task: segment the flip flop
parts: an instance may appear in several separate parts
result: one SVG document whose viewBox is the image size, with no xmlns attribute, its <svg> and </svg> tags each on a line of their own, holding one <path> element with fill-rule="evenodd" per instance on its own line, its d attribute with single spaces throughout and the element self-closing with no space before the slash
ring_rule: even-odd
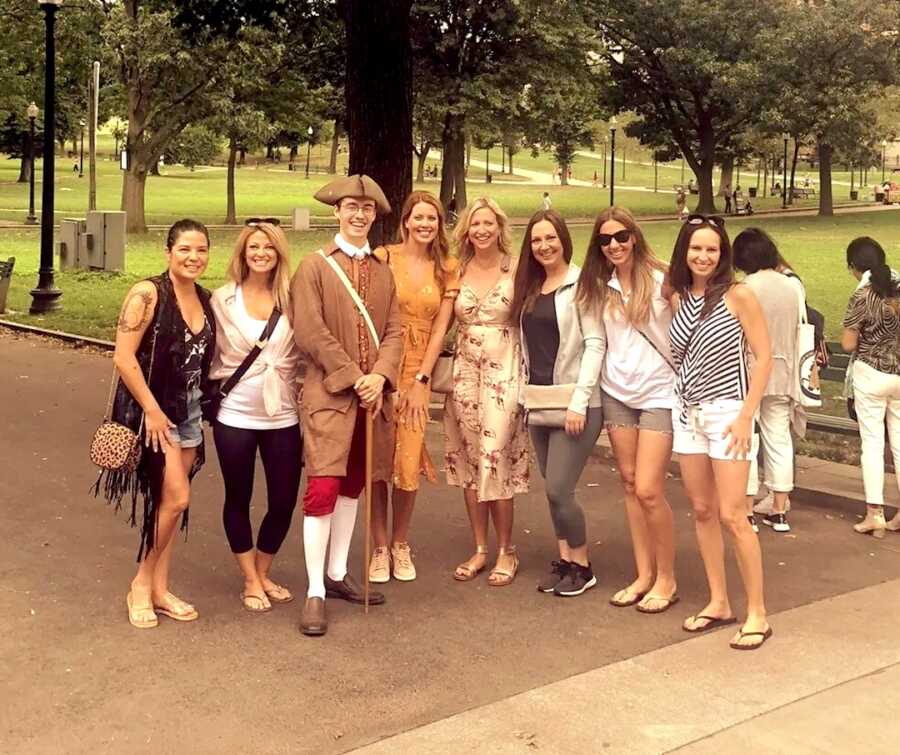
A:
<svg viewBox="0 0 900 755">
<path fill-rule="evenodd" d="M 704 620 L 708 622 L 702 626 L 693 628 L 688 628 L 682 624 L 683 631 L 690 633 L 702 633 L 720 627 L 734 624 L 738 621 L 736 617 L 714 617 L 700 614 L 689 618 L 696 620 Z"/>
<path fill-rule="evenodd" d="M 263 589 L 266 595 L 272 603 L 285 604 L 293 601 L 294 597 L 288 589 L 276 583 L 273 583 L 273 588 Z"/>
<path fill-rule="evenodd" d="M 643 598 L 646 600 L 651 600 L 664 601 L 665 604 L 659 608 L 648 608 L 644 607 L 639 603 L 635 606 L 637 611 L 646 614 L 657 614 L 665 612 L 674 605 L 679 602 L 680 598 L 675 594 L 668 598 L 648 594 Z"/>
<path fill-rule="evenodd" d="M 134 607 L 132 594 L 129 590 L 126 597 L 126 604 L 128 609 L 129 621 L 132 626 L 140 629 L 155 628 L 158 624 L 158 619 L 152 606 Z M 148 613 L 152 615 L 152 618 L 147 616 Z"/>
<path fill-rule="evenodd" d="M 171 593 L 167 593 L 165 598 L 171 602 L 185 606 L 186 610 L 177 610 L 171 607 L 162 606 L 157 604 L 153 606 L 155 612 L 177 621 L 186 622 L 193 621 L 199 618 L 199 614 L 195 608 Z"/>
<path fill-rule="evenodd" d="M 646 594 L 645 592 L 633 593 L 628 592 L 627 588 L 625 588 L 616 593 L 609 601 L 610 604 L 616 607 L 630 607 L 640 602 Z M 624 592 L 632 597 L 627 600 L 616 600 L 615 596 L 622 592 Z"/>
<path fill-rule="evenodd" d="M 249 594 L 241 591 L 240 596 L 244 610 L 251 613 L 264 613 L 272 610 L 272 606 L 265 603 L 265 599 L 259 595 Z M 252 607 L 255 605 L 249 601 L 258 601 L 259 607 Z"/>
<path fill-rule="evenodd" d="M 739 650 L 755 650 L 759 648 L 773 635 L 773 631 L 771 627 L 763 632 L 746 632 L 742 630 L 739 631 L 740 638 L 755 636 L 762 637 L 762 640 L 758 643 L 750 645 L 743 645 L 736 642 L 730 642 L 729 644 L 732 649 Z"/>
</svg>

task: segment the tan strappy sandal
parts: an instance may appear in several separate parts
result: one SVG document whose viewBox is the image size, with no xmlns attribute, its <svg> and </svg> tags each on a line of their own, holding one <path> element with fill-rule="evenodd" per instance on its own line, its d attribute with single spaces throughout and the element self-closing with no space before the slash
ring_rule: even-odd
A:
<svg viewBox="0 0 900 755">
<path fill-rule="evenodd" d="M 501 556 L 510 555 L 513 559 L 513 565 L 511 570 L 501 569 L 496 563 L 488 577 L 488 584 L 491 586 L 508 586 L 513 582 L 517 573 L 519 565 L 519 560 L 516 554 L 516 546 L 510 546 L 507 548 L 500 548 L 498 552 L 498 563 Z"/>
<path fill-rule="evenodd" d="M 457 566 L 453 576 L 455 580 L 463 582 L 475 579 L 486 567 L 486 563 L 487 547 L 478 545 L 476 548 L 476 553 L 466 561 Z M 471 562 L 477 559 L 480 556 L 485 556 L 485 563 L 478 567 L 474 567 Z"/>
</svg>

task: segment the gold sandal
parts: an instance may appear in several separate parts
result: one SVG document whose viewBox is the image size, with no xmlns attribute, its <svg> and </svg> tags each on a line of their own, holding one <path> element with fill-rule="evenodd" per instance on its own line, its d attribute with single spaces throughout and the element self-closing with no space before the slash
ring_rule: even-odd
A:
<svg viewBox="0 0 900 755">
<path fill-rule="evenodd" d="M 157 615 L 152 606 L 134 606 L 133 597 L 131 590 L 126 595 L 126 603 L 128 610 L 129 620 L 130 624 L 136 628 L 142 629 L 155 628 L 158 624 L 158 620 Z"/>
<path fill-rule="evenodd" d="M 479 556 L 487 556 L 487 547 L 478 545 L 476 548 L 476 553 L 465 562 L 457 566 L 453 576 L 455 580 L 463 582 L 472 580 L 478 576 L 486 567 L 486 557 L 483 565 L 477 568 L 471 565 L 471 562 Z"/>
<path fill-rule="evenodd" d="M 508 586 L 514 581 L 519 567 L 519 561 L 516 552 L 516 546 L 510 546 L 507 548 L 500 548 L 498 552 L 498 564 L 500 557 L 507 555 L 511 555 L 513 559 L 513 565 L 511 570 L 502 569 L 496 564 L 490 573 L 488 579 L 489 586 Z"/>
</svg>

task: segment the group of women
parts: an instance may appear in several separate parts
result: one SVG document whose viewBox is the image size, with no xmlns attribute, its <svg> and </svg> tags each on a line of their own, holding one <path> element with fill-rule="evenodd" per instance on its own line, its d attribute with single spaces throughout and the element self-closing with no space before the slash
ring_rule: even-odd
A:
<svg viewBox="0 0 900 755">
<path fill-rule="evenodd" d="M 488 565 L 488 533 L 493 521 L 498 553 L 486 581 L 496 587 L 512 584 L 520 565 L 513 538 L 513 497 L 528 490 L 532 443 L 545 486 L 559 552 L 536 587 L 547 595 L 578 596 L 595 585 L 583 511 L 575 496 L 576 484 L 602 430 L 606 428 L 622 483 L 635 560 L 635 578 L 612 595 L 610 604 L 654 615 L 677 604 L 674 519 L 663 486 L 672 451 L 678 453 L 709 588 L 708 604 L 683 622 L 685 632 L 701 632 L 737 622 L 726 587 L 722 525 L 733 539 L 748 611 L 730 646 L 743 650 L 759 648 L 771 635 L 763 595 L 762 561 L 751 506 L 756 489 L 757 420 L 762 436 L 769 501 L 762 501 L 766 523 L 785 532 L 792 484 L 791 423 L 798 421 L 796 326 L 805 299 L 802 286 L 769 238 L 759 229 L 744 230 L 731 245 L 722 217 L 690 214 L 680 230 L 668 265 L 656 256 L 630 212 L 615 206 L 602 211 L 594 224 L 582 269 L 572 261 L 574 247 L 564 219 L 550 208 L 539 211 L 529 221 L 518 257 L 513 254 L 508 218 L 492 198 L 478 198 L 465 209 L 453 231 L 454 256 L 442 206 L 431 193 L 414 192 L 401 209 L 400 243 L 387 247 L 404 329 L 393 482 L 374 486 L 371 582 L 417 578 L 408 536 L 419 480 L 438 478 L 424 442 L 430 395 L 428 384 L 446 337 L 456 323 L 452 384 L 444 412 L 446 480 L 463 489 L 475 550 L 452 574 L 457 581 L 473 581 Z M 272 562 L 289 528 L 300 481 L 302 442 L 296 407 L 298 355 L 292 334 L 287 241 L 275 219 L 250 219 L 238 238 L 228 269 L 229 282 L 211 295 L 196 283 L 208 264 L 209 236 L 201 224 L 185 220 L 172 227 L 167 242 L 168 271 L 133 287 L 119 320 L 115 361 L 123 382 L 115 398 L 157 453 L 146 454 L 133 480 L 107 482 L 107 493 L 144 495 L 142 551 L 127 602 L 132 625 L 154 627 L 159 613 L 184 622 L 197 618 L 197 609 L 168 591 L 168 575 L 174 531 L 189 502 L 189 481 L 204 459 L 200 401 L 215 380 L 228 382 L 258 341 L 265 343 L 258 357 L 210 414 L 225 487 L 223 525 L 245 583 L 239 597 L 246 611 L 264 612 L 294 596 L 269 578 Z M 851 243 L 847 261 L 862 280 L 845 320 L 844 344 L 858 350 L 853 373 L 861 427 L 871 429 L 869 460 L 877 451 L 875 424 L 886 416 L 896 460 L 900 449 L 900 370 L 897 284 L 874 240 Z M 268 509 L 254 546 L 249 510 L 257 450 L 267 475 Z M 886 524 L 877 487 L 884 480 L 865 474 L 869 513 L 859 532 L 900 528 L 898 517 Z M 735 281 L 735 264 L 747 273 L 746 286 Z M 892 358 L 881 347 L 892 338 Z"/>
</svg>

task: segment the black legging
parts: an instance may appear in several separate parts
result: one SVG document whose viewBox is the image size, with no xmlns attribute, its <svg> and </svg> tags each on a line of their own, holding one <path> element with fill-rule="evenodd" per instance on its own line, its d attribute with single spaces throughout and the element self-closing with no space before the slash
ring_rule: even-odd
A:
<svg viewBox="0 0 900 755">
<path fill-rule="evenodd" d="M 252 495 L 257 447 L 260 453 L 266 477 L 268 500 L 268 508 L 259 530 L 257 549 L 268 554 L 277 553 L 289 530 L 300 484 L 302 457 L 302 439 L 299 425 L 274 430 L 252 430 L 236 428 L 218 422 L 214 423 L 214 438 L 225 487 L 223 522 L 231 550 L 235 553 L 244 553 L 254 548 L 249 511 Z"/>
</svg>

